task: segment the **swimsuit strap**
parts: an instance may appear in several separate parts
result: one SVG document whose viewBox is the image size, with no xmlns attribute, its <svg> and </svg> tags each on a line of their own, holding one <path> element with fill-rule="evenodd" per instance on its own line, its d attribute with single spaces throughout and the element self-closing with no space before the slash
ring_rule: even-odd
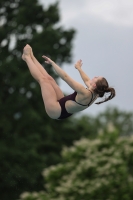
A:
<svg viewBox="0 0 133 200">
<path fill-rule="evenodd" d="M 92 95 L 90 103 L 89 102 L 88 107 L 92 102 L 94 99 L 93 100 L 93 95 L 92 91 L 88 89 L 91 93 Z"/>
<path fill-rule="evenodd" d="M 92 91 L 88 89 L 91 93 L 92 94 L 91 101 L 90 100 L 89 104 L 85 105 L 79 103 L 75 100 L 76 103 L 83 106 L 88 106 L 89 108 L 89 106 L 96 98 L 93 99 L 93 92 Z M 86 89 L 87 89 L 87 88 L 86 87 Z"/>
<path fill-rule="evenodd" d="M 97 99 L 97 94 L 96 97 L 93 98 L 92 96 L 90 103 L 89 102 L 88 106 L 92 103 Z M 91 93 L 93 96 L 93 92 L 92 91 L 88 89 Z M 86 87 L 86 89 L 87 89 L 87 88 Z"/>
<path fill-rule="evenodd" d="M 75 100 L 76 103 L 83 106 L 87 106 L 89 105 L 84 105 L 79 103 Z"/>
</svg>

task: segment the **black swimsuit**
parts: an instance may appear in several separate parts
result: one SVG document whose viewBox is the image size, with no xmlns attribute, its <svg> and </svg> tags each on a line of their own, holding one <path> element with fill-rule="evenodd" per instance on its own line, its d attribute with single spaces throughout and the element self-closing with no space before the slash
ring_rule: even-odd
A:
<svg viewBox="0 0 133 200">
<path fill-rule="evenodd" d="M 95 98 L 93 98 L 93 94 L 92 91 L 88 90 L 91 92 L 92 96 L 90 103 L 88 105 L 84 105 L 77 102 L 76 101 L 75 99 L 77 94 L 76 90 L 74 93 L 73 93 L 69 95 L 64 97 L 59 100 L 58 101 L 61 107 L 61 114 L 59 118 L 57 119 L 60 119 L 58 120 L 67 118 L 72 115 L 72 113 L 68 113 L 65 107 L 65 105 L 66 101 L 70 100 L 75 101 L 77 104 L 84 106 L 89 106 Z"/>
</svg>

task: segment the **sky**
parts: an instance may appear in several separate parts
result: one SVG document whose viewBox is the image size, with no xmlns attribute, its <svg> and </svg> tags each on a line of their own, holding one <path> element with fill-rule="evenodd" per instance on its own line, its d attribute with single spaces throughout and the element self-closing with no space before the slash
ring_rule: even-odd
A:
<svg viewBox="0 0 133 200">
<path fill-rule="evenodd" d="M 110 101 L 99 105 L 94 104 L 87 109 L 83 111 L 78 114 L 79 116 L 84 115 L 96 115 L 104 111 L 108 107 L 116 107 L 122 111 L 133 112 L 133 0 L 59 0 L 59 8 L 61 19 L 60 24 L 66 29 L 74 28 L 76 31 L 76 35 L 73 41 L 72 58 L 72 64 L 63 64 L 62 69 L 67 73 L 74 79 L 84 85 L 84 84 L 78 72 L 74 66 L 77 60 L 82 59 L 83 63 L 82 70 L 91 78 L 98 76 L 102 76 L 106 78 L 110 86 L 115 88 L 116 92 L 116 97 Z M 64 81 L 60 79 L 59 84 L 63 92 L 69 94 L 74 91 Z M 50 4 L 56 2 L 56 0 L 39 0 L 46 8 Z M 98 101 L 101 99 L 99 97 Z"/>
</svg>

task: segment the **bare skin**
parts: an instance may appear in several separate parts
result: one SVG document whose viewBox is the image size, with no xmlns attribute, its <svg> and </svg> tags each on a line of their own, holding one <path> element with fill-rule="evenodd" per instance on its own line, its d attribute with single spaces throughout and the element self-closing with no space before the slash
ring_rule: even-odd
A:
<svg viewBox="0 0 133 200">
<path fill-rule="evenodd" d="M 46 112 L 50 118 L 54 119 L 58 119 L 61 113 L 61 108 L 59 102 L 57 101 L 65 96 L 55 81 L 47 72 L 37 60 L 34 56 L 33 53 L 32 48 L 28 45 L 26 45 L 23 50 L 23 53 L 22 58 L 26 63 L 28 67 L 31 74 L 35 80 L 37 80 L 41 88 L 42 95 Z M 76 88 L 78 84 L 78 86 L 79 92 L 77 92 L 76 101 L 82 104 L 87 105 L 89 102 L 91 98 L 91 94 L 85 88 L 78 83 L 73 80 L 71 81 L 74 82 L 74 87 L 76 84 Z M 71 100 L 70 100 L 66 102 L 66 110 L 70 113 L 74 113 L 85 109 L 89 106 L 84 106 L 84 107 Z M 89 89 L 93 90 L 95 87 L 95 80 L 94 82 L 93 80 L 94 84 L 90 84 L 91 82 L 89 78 L 86 74 L 81 71 L 82 61 L 80 60 L 75 64 L 75 68 L 78 69 L 86 81 L 89 86 Z M 41 56 L 47 61 L 44 61 L 48 64 L 50 64 L 54 63 L 55 67 L 60 73 L 64 75 L 65 73 L 62 69 L 58 69 L 60 68 L 49 58 L 45 56 Z"/>
<path fill-rule="evenodd" d="M 48 79 L 51 83 L 55 91 L 57 97 L 57 101 L 58 100 L 64 97 L 64 94 L 63 93 L 59 87 L 56 82 L 53 78 L 53 77 L 50 76 L 44 68 L 43 66 L 42 68 L 42 66 L 35 57 L 33 53 L 32 49 L 31 47 L 31 52 L 30 53 L 31 59 L 32 59 L 34 63 L 40 71 L 44 76 L 48 77 Z"/>
<path fill-rule="evenodd" d="M 64 96 L 60 89 L 57 86 L 56 89 L 56 93 L 52 83 L 53 79 L 45 70 L 42 70 L 44 68 L 40 68 L 41 70 L 41 72 L 38 68 L 40 65 L 34 60 L 38 65 L 38 67 L 36 65 L 33 61 L 31 57 L 31 47 L 28 45 L 26 45 L 23 50 L 23 52 L 22 59 L 26 62 L 31 74 L 33 77 L 33 78 L 37 80 L 40 85 L 43 99 L 45 108 L 48 115 L 50 117 L 54 119 L 56 119 L 60 116 L 61 110 L 61 108 L 58 102 L 58 100 L 57 96 L 59 95 L 62 97 Z M 55 82 L 54 83 L 55 85 Z"/>
</svg>

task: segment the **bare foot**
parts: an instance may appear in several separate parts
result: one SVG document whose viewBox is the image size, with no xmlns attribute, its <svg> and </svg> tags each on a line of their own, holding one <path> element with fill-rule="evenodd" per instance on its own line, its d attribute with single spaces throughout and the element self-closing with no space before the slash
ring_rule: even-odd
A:
<svg viewBox="0 0 133 200">
<path fill-rule="evenodd" d="M 31 46 L 27 44 L 26 47 L 27 45 L 30 49 L 30 54 L 31 58 L 35 58 L 34 57 L 33 51 Z"/>
<path fill-rule="evenodd" d="M 30 55 L 33 60 L 34 56 L 33 51 L 31 46 L 29 47 L 31 48 Z"/>
<path fill-rule="evenodd" d="M 26 55 L 22 54 L 22 58 L 25 62 L 25 56 Z"/>
<path fill-rule="evenodd" d="M 22 58 L 25 62 L 26 58 L 27 57 L 31 57 L 31 48 L 28 44 L 24 47 L 23 52 Z"/>
</svg>

